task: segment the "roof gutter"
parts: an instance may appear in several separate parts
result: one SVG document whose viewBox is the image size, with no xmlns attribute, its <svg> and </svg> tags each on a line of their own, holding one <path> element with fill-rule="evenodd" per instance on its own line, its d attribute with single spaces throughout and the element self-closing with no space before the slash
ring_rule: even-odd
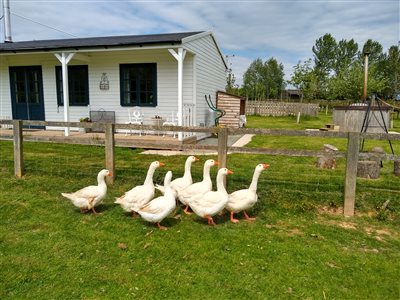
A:
<svg viewBox="0 0 400 300">
<path fill-rule="evenodd" d="M 72 52 L 77 53 L 82 52 L 86 53 L 90 52 L 91 53 L 109 51 L 107 52 L 120 51 L 145 50 L 168 49 L 172 47 L 179 47 L 181 44 L 173 43 L 169 45 L 147 46 L 138 45 L 140 46 L 122 47 L 106 46 L 90 48 L 81 47 L 83 48 L 64 48 L 50 49 L 46 51 L 44 50 L 26 50 L 8 51 L 0 52 L 0 56 L 12 55 L 31 54 L 51 54 L 63 52 Z"/>
</svg>

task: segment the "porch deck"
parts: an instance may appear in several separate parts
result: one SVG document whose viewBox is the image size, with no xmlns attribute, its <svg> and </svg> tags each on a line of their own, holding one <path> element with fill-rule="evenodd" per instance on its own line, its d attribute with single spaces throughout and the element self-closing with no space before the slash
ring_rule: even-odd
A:
<svg viewBox="0 0 400 300">
<path fill-rule="evenodd" d="M 163 133 L 157 134 L 142 134 L 141 136 L 137 133 L 125 135 L 125 133 L 114 133 L 115 145 L 121 147 L 141 148 L 152 149 L 160 149 L 158 148 L 166 149 L 170 146 L 175 149 L 177 146 L 185 144 L 195 144 L 197 140 L 195 136 L 185 138 L 181 141 L 169 134 L 164 136 Z M 23 134 L 24 141 L 39 141 L 48 142 L 93 145 L 104 145 L 105 134 L 101 132 L 94 132 L 86 133 L 78 131 L 71 131 L 69 136 L 64 136 L 64 131 L 58 130 L 25 129 L 24 129 Z M 0 140 L 13 140 L 13 129 L 1 128 L 0 131 Z"/>
</svg>

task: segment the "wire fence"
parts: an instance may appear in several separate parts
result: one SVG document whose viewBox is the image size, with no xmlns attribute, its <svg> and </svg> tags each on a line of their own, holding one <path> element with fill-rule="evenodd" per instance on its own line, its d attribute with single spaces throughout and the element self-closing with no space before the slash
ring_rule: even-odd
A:
<svg viewBox="0 0 400 300">
<path fill-rule="evenodd" d="M 216 133 L 218 137 L 218 146 L 186 145 L 170 145 L 169 148 L 175 148 L 181 150 L 189 149 L 193 150 L 200 149 L 216 150 L 221 167 L 227 166 L 227 155 L 228 151 L 239 157 L 248 157 L 252 155 L 256 157 L 273 158 L 278 156 L 285 159 L 275 160 L 274 168 L 269 172 L 268 181 L 264 184 L 271 189 L 283 191 L 289 199 L 294 198 L 306 199 L 309 192 L 318 193 L 333 201 L 338 198 L 338 194 L 344 195 L 345 214 L 350 215 L 354 214 L 357 163 L 359 155 L 359 145 L 361 138 L 384 139 L 400 140 L 400 135 L 380 134 L 329 132 L 315 132 L 291 130 L 241 129 L 167 126 L 163 127 L 145 126 L 145 130 Z M 73 177 L 80 177 L 85 180 L 98 170 L 104 167 L 111 170 L 126 182 L 142 180 L 145 176 L 149 164 L 155 157 L 142 158 L 133 165 L 126 156 L 118 151 L 115 145 L 115 129 L 138 129 L 138 125 L 109 124 L 97 124 L 93 126 L 103 126 L 105 131 L 103 144 L 104 148 L 100 146 L 91 146 L 89 151 L 73 151 L 59 147 L 55 150 L 51 147 L 42 148 L 38 151 L 29 150 L 33 144 L 23 146 L 23 125 L 38 126 L 50 126 L 91 127 L 90 123 L 81 123 L 5 120 L 0 120 L 0 124 L 12 124 L 14 133 L 13 146 L 13 163 L 15 176 L 19 178 L 26 174 L 40 175 L 40 172 L 50 172 L 62 178 L 70 178 L 69 170 L 74 169 Z M 321 151 L 299 150 L 229 147 L 227 143 L 228 134 L 247 134 L 249 133 L 270 136 L 290 136 L 344 138 L 348 140 L 348 146 L 346 152 L 337 152 L 333 156 L 340 160 L 342 165 L 340 171 L 324 170 L 310 171 L 315 165 L 315 159 L 327 153 Z M 248 181 L 233 179 L 227 185 L 232 184 L 236 187 L 242 185 L 248 185 Z M 398 160 L 400 157 L 395 155 L 381 154 L 381 160 Z M 11 166 L 11 158 L 2 157 L 2 165 Z M 202 176 L 201 167 L 194 173 L 194 179 L 200 180 Z M 295 178 L 288 177 L 288 172 L 292 169 L 294 174 L 306 174 Z M 72 139 L 63 139 L 61 143 L 72 144 L 76 142 Z M 156 175 L 155 181 L 161 184 L 163 179 L 161 175 Z M 379 190 L 379 187 L 369 186 L 370 191 Z M 70 147 L 88 147 L 74 144 Z M 136 170 L 135 175 L 132 179 L 132 169 Z M 301 163 L 296 157 L 304 157 Z M 235 178 L 241 178 L 240 171 Z M 85 161 L 83 169 L 81 160 Z M 146 148 L 145 142 L 141 147 Z M 261 178 L 260 183 L 265 179 Z"/>
</svg>

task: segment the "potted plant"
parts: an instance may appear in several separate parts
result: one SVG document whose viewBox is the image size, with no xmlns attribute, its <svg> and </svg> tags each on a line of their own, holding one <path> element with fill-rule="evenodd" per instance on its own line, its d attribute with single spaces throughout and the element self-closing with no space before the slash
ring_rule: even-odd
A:
<svg viewBox="0 0 400 300">
<path fill-rule="evenodd" d="M 79 121 L 83 123 L 84 123 L 87 122 L 85 123 L 91 122 L 90 118 L 88 117 L 83 117 L 85 118 L 80 118 L 80 120 Z M 80 132 L 81 131 L 86 133 L 91 132 L 91 128 L 80 128 Z"/>
</svg>

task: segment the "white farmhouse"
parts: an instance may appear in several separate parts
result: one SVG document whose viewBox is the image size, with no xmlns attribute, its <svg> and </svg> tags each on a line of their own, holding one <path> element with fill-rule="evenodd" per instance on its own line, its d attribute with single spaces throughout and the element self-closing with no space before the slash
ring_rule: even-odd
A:
<svg viewBox="0 0 400 300">
<path fill-rule="evenodd" d="M 207 104 L 204 99 L 204 95 L 210 95 L 215 104 L 216 92 L 225 90 L 227 66 L 220 49 L 212 32 L 185 32 L 180 33 L 127 36 L 119 36 L 12 42 L 0 43 L 0 116 L 12 119 L 56 121 L 68 121 L 77 122 L 82 118 L 89 117 L 90 111 L 102 111 L 115 112 L 115 123 L 126 123 L 128 119 L 128 108 L 138 107 L 144 115 L 145 123 L 156 115 L 162 117 L 177 116 L 178 125 L 208 125 L 210 117 Z"/>
</svg>

